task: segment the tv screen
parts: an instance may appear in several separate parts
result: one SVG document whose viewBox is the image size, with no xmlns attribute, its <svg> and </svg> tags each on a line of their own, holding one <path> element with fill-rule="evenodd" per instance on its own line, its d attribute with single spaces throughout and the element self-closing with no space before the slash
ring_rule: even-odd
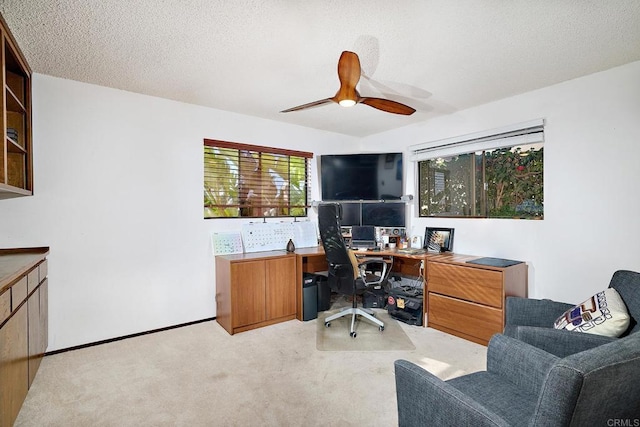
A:
<svg viewBox="0 0 640 427">
<path fill-rule="evenodd" d="M 399 200 L 403 194 L 403 176 L 402 153 L 389 153 L 377 154 L 368 153 L 364 154 L 320 155 L 322 201 L 357 200 Z"/>
<path fill-rule="evenodd" d="M 372 225 L 380 227 L 405 227 L 405 203 L 399 202 L 393 202 L 389 203 L 362 203 L 362 225 Z"/>
<path fill-rule="evenodd" d="M 354 202 L 355 203 L 347 202 L 340 203 L 341 207 L 341 226 L 361 226 L 361 214 L 360 203 Z"/>
</svg>

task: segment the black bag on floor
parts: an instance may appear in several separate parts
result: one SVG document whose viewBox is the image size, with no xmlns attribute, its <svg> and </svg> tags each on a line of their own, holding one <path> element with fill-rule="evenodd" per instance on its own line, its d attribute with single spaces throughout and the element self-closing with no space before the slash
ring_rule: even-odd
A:
<svg viewBox="0 0 640 427">
<path fill-rule="evenodd" d="M 387 300 L 387 292 L 384 287 L 379 285 L 380 286 L 373 286 L 367 289 L 363 294 L 363 308 L 385 308 Z"/>
<path fill-rule="evenodd" d="M 398 287 L 390 290 L 387 300 L 387 310 L 389 315 L 395 319 L 411 325 L 421 326 L 423 323 L 423 292 L 421 288 L 407 287 Z"/>
</svg>

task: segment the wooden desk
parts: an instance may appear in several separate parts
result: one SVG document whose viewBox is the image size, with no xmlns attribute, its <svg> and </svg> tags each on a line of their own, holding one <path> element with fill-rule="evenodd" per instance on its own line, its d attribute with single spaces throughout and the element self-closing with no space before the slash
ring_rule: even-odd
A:
<svg viewBox="0 0 640 427">
<path fill-rule="evenodd" d="M 216 256 L 216 321 L 231 334 L 261 327 L 295 318 L 297 310 L 296 301 L 302 282 L 297 280 L 296 269 L 296 257 L 284 251 L 267 251 L 263 252 Z"/>
<path fill-rule="evenodd" d="M 391 250 L 380 251 L 356 251 L 356 255 L 393 257 L 392 271 L 408 276 L 419 277 L 422 269 L 424 295 L 423 299 L 424 325 L 476 342 L 486 345 L 490 336 L 504 329 L 504 303 L 506 296 L 527 296 L 527 265 L 523 263 L 504 268 L 466 263 L 482 257 L 447 253 L 434 253 L 412 254 Z M 303 315 L 303 274 L 327 271 L 328 267 L 323 247 L 297 249 L 294 254 L 278 251 L 216 256 L 217 320 L 230 334 L 260 327 L 295 318 L 302 321 Z"/>
<path fill-rule="evenodd" d="M 527 297 L 527 264 L 522 263 L 507 267 L 497 267 L 466 263 L 482 257 L 449 253 L 440 253 L 409 254 L 393 250 L 382 251 L 355 251 L 356 255 L 393 257 L 393 272 L 416 277 L 420 276 L 420 268 L 423 263 L 423 295 L 424 325 L 485 345 L 493 334 L 503 332 L 505 315 L 504 302 L 507 296 Z M 324 251 L 319 247 L 296 251 L 297 263 L 297 283 L 302 283 L 303 272 L 327 271 L 327 266 Z M 302 287 L 297 284 L 297 319 L 302 320 Z"/>
<path fill-rule="evenodd" d="M 410 254 L 399 252 L 396 250 L 385 250 L 381 251 L 354 251 L 356 255 L 393 257 L 393 267 L 392 271 L 402 274 L 416 277 L 420 276 L 420 269 L 422 261 L 426 261 L 428 257 L 439 256 L 439 254 L 426 253 L 424 254 Z M 297 284 L 302 284 L 303 276 L 304 272 L 311 273 L 329 270 L 323 248 L 319 247 L 298 249 L 295 252 L 297 260 L 296 265 Z M 302 321 L 302 290 L 301 285 L 298 285 L 296 298 L 297 302 L 297 313 L 296 318 Z M 424 306 L 426 311 L 426 297 Z M 425 296 L 426 294 L 426 282 L 425 284 Z"/>
<path fill-rule="evenodd" d="M 527 264 L 521 263 L 506 267 L 499 267 L 469 263 L 468 262 L 481 257 L 455 254 L 443 254 L 427 259 L 427 280 L 428 286 L 425 290 L 425 296 L 429 305 L 427 326 L 485 345 L 494 333 L 500 333 L 504 330 L 505 314 L 505 300 L 507 296 L 527 297 Z"/>
</svg>

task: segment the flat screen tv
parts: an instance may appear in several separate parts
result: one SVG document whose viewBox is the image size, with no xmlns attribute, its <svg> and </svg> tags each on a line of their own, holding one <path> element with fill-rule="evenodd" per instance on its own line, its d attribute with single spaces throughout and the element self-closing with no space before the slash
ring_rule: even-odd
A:
<svg viewBox="0 0 640 427">
<path fill-rule="evenodd" d="M 403 153 L 365 153 L 357 154 L 320 155 L 322 201 L 363 200 L 399 200 L 403 194 Z"/>
</svg>

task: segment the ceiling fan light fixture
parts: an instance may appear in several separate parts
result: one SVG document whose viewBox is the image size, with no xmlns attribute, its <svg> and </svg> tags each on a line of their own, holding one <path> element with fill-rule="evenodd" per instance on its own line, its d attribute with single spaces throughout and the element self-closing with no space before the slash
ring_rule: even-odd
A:
<svg viewBox="0 0 640 427">
<path fill-rule="evenodd" d="M 369 97 L 361 97 L 356 88 L 362 73 L 359 58 L 354 52 L 347 51 L 343 51 L 338 62 L 338 75 L 340 87 L 337 93 L 332 98 L 327 98 L 284 110 L 281 112 L 286 112 L 297 111 L 322 105 L 333 102 L 338 104 L 343 107 L 351 107 L 356 104 L 361 103 L 385 112 L 404 115 L 409 115 L 414 113 L 415 109 L 406 105 L 388 99 Z"/>
<path fill-rule="evenodd" d="M 355 105 L 356 103 L 356 101 L 351 99 L 344 99 L 340 101 L 339 100 L 339 105 L 341 105 L 343 107 L 351 107 Z"/>
</svg>

